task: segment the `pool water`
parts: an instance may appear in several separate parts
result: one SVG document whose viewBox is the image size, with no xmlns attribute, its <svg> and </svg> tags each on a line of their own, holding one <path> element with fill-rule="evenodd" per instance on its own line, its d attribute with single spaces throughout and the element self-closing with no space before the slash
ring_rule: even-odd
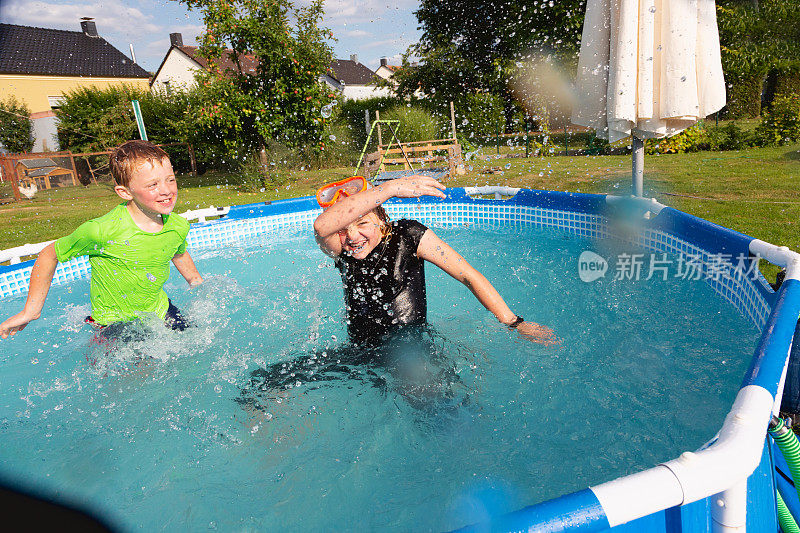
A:
<svg viewBox="0 0 800 533">
<path fill-rule="evenodd" d="M 589 284 L 578 279 L 577 260 L 584 249 L 609 257 L 626 249 L 537 230 L 438 228 L 434 230 L 488 277 L 517 314 L 552 327 L 563 343 L 548 348 L 528 341 L 497 323 L 464 287 L 431 265 L 426 268 L 431 329 L 417 345 L 399 344 L 398 353 L 410 352 L 427 386 L 410 391 L 404 375 L 382 365 L 342 364 L 316 381 L 287 380 L 279 389 L 258 386 L 259 369 L 312 355 L 328 362 L 340 357 L 346 341 L 341 281 L 332 261 L 318 250 L 309 231 L 288 232 L 243 246 L 192 252 L 207 283 L 190 291 L 175 270 L 165 290 L 198 327 L 177 333 L 155 325 L 139 325 L 142 337 L 110 349 L 93 343 L 91 327 L 81 321 L 89 313 L 87 280 L 52 288 L 43 318 L 2 345 L 0 383 L 0 476 L 7 481 L 93 508 L 121 530 L 448 530 L 648 467 L 699 446 L 712 437 L 728 411 L 755 346 L 757 330 L 701 281 L 613 279 L 613 272 Z M 8 314 L 23 306 L 24 295 L 3 301 Z"/>
</svg>

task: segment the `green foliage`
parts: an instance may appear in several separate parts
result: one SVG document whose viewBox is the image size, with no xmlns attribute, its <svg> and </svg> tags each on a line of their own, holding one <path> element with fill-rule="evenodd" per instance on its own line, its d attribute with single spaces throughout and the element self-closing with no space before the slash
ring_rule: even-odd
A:
<svg viewBox="0 0 800 533">
<path fill-rule="evenodd" d="M 720 126 L 706 126 L 706 140 L 707 145 L 702 147 L 702 149 L 717 151 L 737 150 L 744 149 L 753 145 L 755 141 L 752 135 L 741 128 L 734 122 L 732 121 Z"/>
<path fill-rule="evenodd" d="M 59 120 L 58 137 L 61 148 L 75 152 L 107 151 L 127 140 L 140 137 L 130 102 L 135 99 L 139 101 L 149 140 L 157 144 L 178 143 L 189 143 L 194 145 L 198 167 L 200 171 L 209 166 L 222 166 L 224 151 L 217 139 L 218 133 L 198 123 L 196 111 L 199 107 L 198 98 L 195 92 L 153 93 L 130 86 L 122 85 L 101 89 L 92 87 L 82 88 L 66 94 L 63 104 L 56 112 Z M 187 172 L 190 167 L 187 147 L 166 147 L 176 170 Z"/>
<path fill-rule="evenodd" d="M 728 84 L 728 118 L 759 116 L 762 82 L 769 72 L 800 72 L 800 0 L 761 0 L 756 2 L 737 0 L 718 0 L 716 4 L 724 74 Z"/>
<path fill-rule="evenodd" d="M 31 112 L 24 103 L 20 102 L 12 95 L 8 100 L 0 100 L 0 142 L 9 152 L 16 153 L 22 153 L 29 152 L 32 148 L 34 143 L 33 134 L 33 122 L 28 118 Z"/>
<path fill-rule="evenodd" d="M 701 122 L 675 135 L 660 139 L 650 139 L 645 142 L 645 152 L 649 154 L 686 153 L 704 150 L 715 151 L 738 150 L 747 148 L 758 144 L 756 137 L 744 130 L 732 121 L 718 126 L 712 125 L 705 122 Z"/>
<path fill-rule="evenodd" d="M 761 112 L 761 96 L 764 75 L 759 72 L 751 75 L 739 75 L 731 74 L 727 76 L 726 80 L 728 85 L 726 106 L 724 112 L 724 117 L 728 119 L 751 118 L 755 118 L 759 116 Z"/>
<path fill-rule="evenodd" d="M 381 118 L 387 118 L 383 115 L 390 109 L 398 105 L 404 101 L 394 97 L 375 97 L 361 100 L 342 100 L 334 109 L 334 114 L 331 118 L 336 122 L 343 124 L 348 130 L 355 148 L 359 154 L 367 138 L 367 130 L 365 126 L 364 110 L 368 111 L 370 123 L 375 120 L 375 111 L 379 111 Z M 376 139 L 370 149 L 375 150 Z"/>
<path fill-rule="evenodd" d="M 437 0 L 422 0 L 416 14 L 422 33 L 419 43 L 410 47 L 404 57 L 403 68 L 396 76 L 399 83 L 399 94 L 411 95 L 419 89 L 444 101 L 453 100 L 466 92 L 486 91 L 511 98 L 506 91 L 508 74 L 516 62 L 525 59 L 531 54 L 553 53 L 560 61 L 569 65 L 576 64 L 585 8 L 585 0 L 563 0 L 553 3 L 532 3 L 526 0 L 510 0 L 503 2 L 487 0 L 455 0 L 444 2 Z M 421 65 L 414 68 L 408 59 L 413 56 L 420 59 Z"/>
<path fill-rule="evenodd" d="M 400 120 L 398 132 L 400 142 L 412 142 L 439 139 L 442 135 L 443 125 L 428 111 L 422 107 L 414 105 L 410 104 L 400 104 L 393 107 L 381 114 L 381 119 Z M 388 143 L 392 135 L 384 127 L 383 134 L 383 142 Z"/>
<path fill-rule="evenodd" d="M 600 138 L 595 135 L 592 135 L 587 138 L 585 151 L 586 155 L 601 155 L 609 153 L 610 149 L 608 140 Z"/>
<path fill-rule="evenodd" d="M 487 93 L 473 93 L 462 96 L 455 101 L 456 128 L 459 137 L 474 142 L 489 136 L 494 136 L 505 131 L 504 99 L 496 95 Z"/>
<path fill-rule="evenodd" d="M 120 85 L 102 89 L 86 87 L 67 93 L 61 107 L 55 112 L 58 119 L 58 140 L 61 148 L 75 152 L 91 152 L 108 150 L 133 137 L 137 130 L 130 101 L 143 96 L 144 92 L 129 85 Z"/>
<path fill-rule="evenodd" d="M 290 170 L 302 167 L 303 155 L 299 150 L 290 148 L 277 142 L 271 141 L 266 144 L 263 156 L 259 153 L 252 153 L 245 157 L 243 162 L 237 170 L 236 175 L 240 180 L 236 187 L 243 192 L 261 192 L 285 185 L 293 181 Z"/>
<path fill-rule="evenodd" d="M 780 96 L 776 97 L 770 109 L 763 115 L 761 123 L 756 127 L 755 134 L 758 143 L 764 146 L 780 146 L 800 140 L 800 95 L 795 94 L 790 96 Z"/>
<path fill-rule="evenodd" d="M 311 153 L 323 149 L 322 135 L 326 120 L 319 111 L 334 98 L 318 80 L 329 68 L 331 53 L 327 40 L 332 34 L 318 26 L 322 16 L 322 0 L 313 0 L 307 7 L 295 8 L 289 0 L 179 0 L 191 8 L 201 10 L 206 28 L 200 39 L 199 54 L 209 60 L 210 68 L 199 73 L 197 77 L 200 106 L 196 111 L 199 123 L 204 129 L 222 133 L 220 139 L 230 159 L 240 159 L 244 153 L 258 151 L 272 141 L 291 148 L 302 147 Z M 229 60 L 233 67 L 225 66 Z"/>
<path fill-rule="evenodd" d="M 787 69 L 775 72 L 776 80 L 774 93 L 776 96 L 781 95 L 795 95 L 800 94 L 800 71 Z"/>
<path fill-rule="evenodd" d="M 683 153 L 697 151 L 707 143 L 706 132 L 702 124 L 698 124 L 686 129 L 675 135 L 659 139 L 649 139 L 645 141 L 645 153 L 649 154 L 662 153 L 660 154 L 673 153 Z"/>
</svg>

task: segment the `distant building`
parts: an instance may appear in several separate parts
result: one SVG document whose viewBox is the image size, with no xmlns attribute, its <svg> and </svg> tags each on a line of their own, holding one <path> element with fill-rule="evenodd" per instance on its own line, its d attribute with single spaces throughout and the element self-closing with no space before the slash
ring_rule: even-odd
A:
<svg viewBox="0 0 800 533">
<path fill-rule="evenodd" d="M 198 55 L 198 47 L 183 45 L 182 34 L 173 32 L 170 36 L 170 47 L 152 79 L 151 84 L 153 90 L 180 90 L 189 88 L 195 84 L 194 78 L 197 72 L 208 67 L 207 60 Z M 376 96 L 388 96 L 392 94 L 389 89 L 375 86 L 376 73 L 359 62 L 356 55 L 352 55 L 350 60 L 332 60 L 328 74 L 321 77 L 321 81 L 348 99 L 361 99 Z M 253 55 L 247 55 L 240 58 L 241 67 L 245 73 L 256 71 L 257 61 Z M 232 54 L 232 50 L 228 50 L 221 66 L 236 69 L 237 67 L 227 54 Z"/>
<path fill-rule="evenodd" d="M 199 47 L 193 46 L 184 46 L 181 33 L 171 33 L 170 38 L 170 47 L 152 79 L 151 86 L 153 90 L 186 90 L 195 84 L 195 76 L 197 72 L 208 68 L 208 61 L 198 54 Z M 250 55 L 240 56 L 240 65 L 245 73 L 255 73 L 257 62 L 254 56 Z M 223 69 L 230 68 L 235 70 L 239 68 L 227 53 L 219 65 Z M 228 54 L 232 54 L 232 50 L 227 50 Z"/>
<path fill-rule="evenodd" d="M 375 74 L 383 79 L 394 83 L 393 77 L 396 72 L 401 68 L 400 66 L 390 65 L 388 63 L 388 59 L 384 57 L 380 59 L 380 64 L 379 68 L 375 72 Z"/>
<path fill-rule="evenodd" d="M 98 35 L 95 23 L 90 20 L 82 20 L 81 25 L 82 31 L 68 31 L 7 24 L 0 24 L 0 99 L 7 99 L 12 95 L 29 107 L 34 127 L 35 142 L 33 151 L 58 150 L 55 110 L 60 106 L 67 92 L 86 87 L 106 88 L 114 85 L 127 84 L 147 88 L 150 74 Z"/>
<path fill-rule="evenodd" d="M 349 60 L 333 60 L 329 72 L 322 80 L 331 87 L 342 94 L 345 99 L 359 100 L 373 97 L 386 96 L 392 96 L 392 92 L 389 88 L 376 86 L 377 74 L 358 61 L 358 55 L 352 54 Z"/>
</svg>

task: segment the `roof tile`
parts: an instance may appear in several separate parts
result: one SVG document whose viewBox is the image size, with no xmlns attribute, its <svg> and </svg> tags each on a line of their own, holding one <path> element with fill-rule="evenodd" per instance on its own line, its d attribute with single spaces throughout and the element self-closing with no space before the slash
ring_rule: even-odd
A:
<svg viewBox="0 0 800 533">
<path fill-rule="evenodd" d="M 0 73 L 102 77 L 149 78 L 149 74 L 101 37 L 90 37 L 82 32 L 40 28 L 0 23 Z"/>
</svg>

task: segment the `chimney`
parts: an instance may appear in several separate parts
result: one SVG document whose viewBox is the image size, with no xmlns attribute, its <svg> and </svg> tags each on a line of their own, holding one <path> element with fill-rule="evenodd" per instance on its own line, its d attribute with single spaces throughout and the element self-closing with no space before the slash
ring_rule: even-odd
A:
<svg viewBox="0 0 800 533">
<path fill-rule="evenodd" d="M 92 18 L 86 17 L 81 18 L 81 27 L 84 34 L 91 37 L 98 37 L 97 28 L 96 30 L 96 25 Z"/>
<path fill-rule="evenodd" d="M 170 42 L 171 46 L 179 47 L 183 47 L 182 34 L 180 33 L 171 33 L 170 36 Z"/>
<path fill-rule="evenodd" d="M 388 59 L 385 57 L 384 57 L 380 59 L 380 66 L 386 67 L 388 63 Z"/>
<path fill-rule="evenodd" d="M 350 56 L 350 60 L 355 63 L 359 63 L 358 59 L 358 55 L 356 54 L 351 54 Z"/>
</svg>

